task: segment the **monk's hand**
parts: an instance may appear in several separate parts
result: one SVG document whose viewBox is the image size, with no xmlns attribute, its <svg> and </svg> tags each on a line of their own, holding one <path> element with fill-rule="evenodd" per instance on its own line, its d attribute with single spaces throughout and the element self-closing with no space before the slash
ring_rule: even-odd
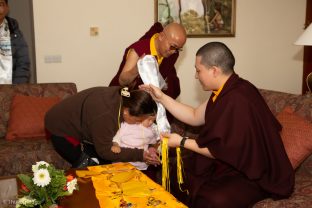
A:
<svg viewBox="0 0 312 208">
<path fill-rule="evenodd" d="M 161 139 L 168 138 L 168 146 L 171 147 L 179 147 L 180 145 L 180 141 L 181 143 L 182 137 L 178 134 L 174 133 L 170 133 L 172 134 L 165 132 L 167 133 L 163 132 L 165 133 L 161 133 Z"/>
<path fill-rule="evenodd" d="M 160 165 L 160 162 L 159 157 L 157 151 L 154 147 L 149 147 L 148 151 L 144 151 L 143 154 L 143 159 L 145 163 L 149 165 L 153 165 L 155 166 Z"/>
<path fill-rule="evenodd" d="M 149 93 L 155 101 L 160 102 L 162 98 L 164 93 L 161 90 L 161 89 L 151 84 L 148 85 L 146 84 L 142 85 L 141 86 L 140 84 L 139 89 L 141 89 Z"/>
</svg>

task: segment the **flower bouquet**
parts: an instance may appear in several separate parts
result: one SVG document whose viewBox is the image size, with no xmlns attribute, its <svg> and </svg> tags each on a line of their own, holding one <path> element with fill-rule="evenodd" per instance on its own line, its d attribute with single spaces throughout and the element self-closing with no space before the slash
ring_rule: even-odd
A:
<svg viewBox="0 0 312 208">
<path fill-rule="evenodd" d="M 32 166 L 33 175 L 18 174 L 18 177 L 22 183 L 20 191 L 21 195 L 16 204 L 16 208 L 38 207 L 43 208 L 48 208 L 56 205 L 59 197 L 67 196 L 72 194 L 74 190 L 78 189 L 77 181 L 78 180 L 71 175 L 65 175 L 63 170 L 59 170 L 45 161 L 41 161 Z"/>
</svg>

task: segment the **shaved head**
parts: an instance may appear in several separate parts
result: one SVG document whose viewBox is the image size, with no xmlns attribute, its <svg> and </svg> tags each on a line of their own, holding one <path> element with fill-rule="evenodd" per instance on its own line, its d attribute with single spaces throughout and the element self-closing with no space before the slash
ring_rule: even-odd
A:
<svg viewBox="0 0 312 208">
<path fill-rule="evenodd" d="M 176 44 L 180 47 L 183 47 L 186 41 L 186 32 L 184 28 L 181 24 L 175 23 L 171 23 L 166 26 L 165 26 L 164 30 L 171 40 L 174 40 Z"/>
<path fill-rule="evenodd" d="M 234 70 L 235 61 L 235 57 L 231 51 L 224 43 L 220 42 L 209 42 L 203 46 L 197 51 L 196 56 L 201 57 L 201 64 L 208 68 L 212 66 L 215 66 L 220 67 L 225 74 L 232 74 Z"/>
</svg>

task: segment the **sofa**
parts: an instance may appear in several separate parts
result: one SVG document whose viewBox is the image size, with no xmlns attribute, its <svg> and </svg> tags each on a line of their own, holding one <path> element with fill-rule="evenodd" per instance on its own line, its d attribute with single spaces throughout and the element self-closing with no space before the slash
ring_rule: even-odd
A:
<svg viewBox="0 0 312 208">
<path fill-rule="evenodd" d="M 312 138 L 311 134 L 312 130 L 310 127 L 309 132 L 305 132 L 301 135 L 307 140 L 309 140 L 309 143 L 301 143 L 311 150 L 309 154 L 296 170 L 295 179 L 295 188 L 293 193 L 289 199 L 286 199 L 275 201 L 271 199 L 267 199 L 257 203 L 253 208 L 281 208 L 290 207 L 303 208 L 312 207 L 312 156 L 311 154 L 312 150 L 311 148 Z M 312 94 L 310 93 L 303 95 L 297 95 L 273 91 L 267 90 L 260 90 L 261 93 L 268 105 L 273 114 L 277 116 L 286 106 L 290 106 L 294 109 L 294 113 L 298 115 L 308 121 L 311 127 L 312 121 Z M 297 128 L 298 132 L 302 130 L 303 126 Z"/>
<path fill-rule="evenodd" d="M 71 165 L 64 160 L 55 152 L 50 140 L 47 139 L 45 135 L 30 137 L 26 135 L 27 137 L 16 138 L 9 140 L 5 139 L 8 130 L 11 113 L 11 104 L 15 96 L 19 95 L 39 98 L 40 102 L 45 99 L 58 97 L 57 98 L 61 100 L 78 92 L 75 83 L 44 83 L 40 84 L 28 84 L 6 85 L 0 85 L 0 162 L 0 176 L 8 176 L 31 171 L 31 167 L 36 161 L 40 161 L 42 160 L 52 164 L 58 168 L 63 169 L 69 169 Z M 27 109 L 24 118 L 30 114 L 33 110 L 40 109 L 40 107 L 34 107 L 34 109 Z M 35 122 L 29 122 L 29 126 L 35 126 Z M 9 128 L 14 132 L 14 126 Z M 21 104 L 25 104 L 24 100 Z M 21 118 L 17 118 L 18 120 L 22 120 Z"/>
<path fill-rule="evenodd" d="M 30 84 L 8 85 L 0 85 L 0 172 L 0 176 L 4 176 L 15 175 L 19 173 L 30 172 L 32 163 L 33 164 L 37 161 L 43 160 L 52 164 L 58 168 L 65 169 L 70 168 L 70 165 L 57 154 L 54 150 L 51 142 L 44 137 L 38 138 L 20 138 L 13 140 L 6 140 L 5 136 L 7 132 L 8 124 L 10 117 L 10 108 L 14 95 L 20 94 L 29 96 L 44 97 L 52 97 L 56 96 L 63 99 L 76 93 L 77 91 L 75 83 L 50 83 L 48 84 Z M 253 208 L 300 207 L 311 207 L 312 203 L 312 157 L 310 154 L 296 170 L 296 179 L 294 192 L 290 198 L 276 201 L 269 199 L 264 200 L 257 203 Z M 286 106 L 290 106 L 294 109 L 294 113 L 305 119 L 311 126 L 312 120 L 312 94 L 298 95 L 268 90 L 259 89 L 262 94 L 273 114 L 277 116 Z M 172 126 L 172 131 L 196 139 L 201 127 L 192 127 L 174 119 Z M 183 157 L 187 157 L 190 152 L 183 152 Z M 299 132 L 302 128 L 296 128 Z M 174 163 L 173 159 L 170 163 Z"/>
<path fill-rule="evenodd" d="M 299 144 L 306 147 L 309 152 L 305 156 L 304 161 L 296 168 L 295 177 L 295 188 L 293 193 L 289 199 L 277 200 L 267 199 L 259 202 L 252 207 L 257 208 L 270 208 L 301 207 L 303 208 L 312 207 L 312 154 L 311 156 L 312 148 L 312 94 L 298 95 L 274 91 L 270 90 L 260 89 L 260 92 L 264 98 L 273 114 L 278 118 L 286 107 L 291 107 L 294 111 L 293 113 L 300 118 L 304 119 L 306 125 L 309 129 L 302 133 L 302 137 L 308 142 Z M 195 127 L 189 126 L 177 121 L 175 121 L 172 126 L 172 131 L 188 137 L 196 139 L 200 130 L 200 127 Z M 291 129 L 297 130 L 299 135 L 289 135 L 294 138 L 300 136 L 304 126 L 295 126 Z M 184 149 L 183 156 L 184 158 L 189 156 L 190 152 Z M 184 195 L 182 194 L 179 199 L 183 202 Z M 175 175 L 175 167 L 174 170 L 171 175 Z M 169 161 L 174 163 L 174 159 Z M 296 132 L 292 133 L 296 134 Z"/>
</svg>

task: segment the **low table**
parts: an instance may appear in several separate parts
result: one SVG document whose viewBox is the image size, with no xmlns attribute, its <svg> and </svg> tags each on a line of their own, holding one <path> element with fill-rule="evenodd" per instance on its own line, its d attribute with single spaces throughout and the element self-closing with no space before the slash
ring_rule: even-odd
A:
<svg viewBox="0 0 312 208">
<path fill-rule="evenodd" d="M 86 207 L 95 208 L 100 208 L 100 206 L 95 194 L 95 191 L 91 178 L 83 178 L 83 179 L 78 177 L 77 179 L 78 181 L 79 190 L 75 190 L 73 194 L 62 199 L 60 205 L 65 208 L 88 208 Z M 69 173 L 76 177 L 77 177 L 76 173 L 76 170 L 71 169 L 67 172 Z"/>
<path fill-rule="evenodd" d="M 150 179 L 144 174 L 129 163 L 117 163 L 115 164 L 88 167 L 88 170 L 76 170 L 72 169 L 66 172 L 77 177 L 79 189 L 74 191 L 73 195 L 62 198 L 60 205 L 65 208 L 83 208 L 90 207 L 94 208 L 119 207 L 125 208 L 130 207 L 145 207 L 149 206 L 157 208 L 173 207 L 178 208 L 188 208 L 173 197 L 170 193 L 165 191 L 161 186 Z M 11 208 L 15 207 L 17 197 L 18 189 L 20 185 L 15 176 L 0 178 L 1 208 Z M 130 176 L 126 175 L 131 172 Z"/>
</svg>

